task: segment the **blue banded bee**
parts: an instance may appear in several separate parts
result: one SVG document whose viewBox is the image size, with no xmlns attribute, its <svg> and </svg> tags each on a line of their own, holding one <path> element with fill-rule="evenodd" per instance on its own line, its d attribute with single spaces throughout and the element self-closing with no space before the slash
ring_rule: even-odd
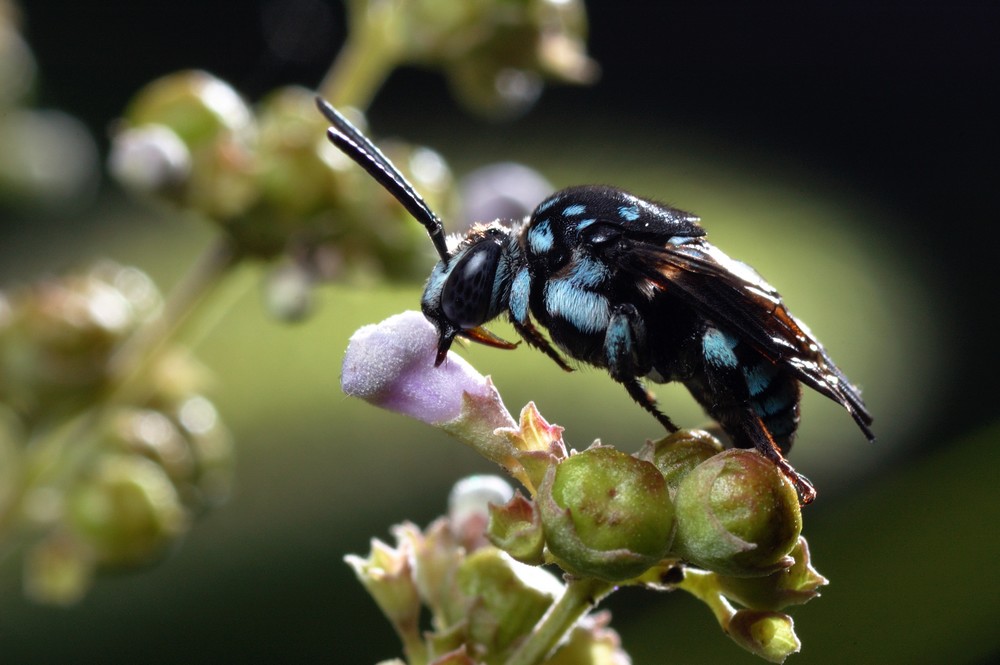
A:
<svg viewBox="0 0 1000 665">
<path fill-rule="evenodd" d="M 423 313 L 440 333 L 436 361 L 440 365 L 456 336 L 507 350 L 515 347 L 481 326 L 505 313 L 521 337 L 567 370 L 572 370 L 562 355 L 604 369 L 670 432 L 679 429 L 657 406 L 640 381 L 645 378 L 658 383 L 680 381 L 739 448 L 755 448 L 792 480 L 804 504 L 816 497 L 814 487 L 785 460 L 799 424 L 800 384 L 804 384 L 845 407 L 869 441 L 873 441 L 872 419 L 859 394 L 805 325 L 789 313 L 776 290 L 747 265 L 732 259 L 708 242 L 698 216 L 607 186 L 577 186 L 558 191 L 539 204 L 526 222 L 477 224 L 452 251 L 447 247 L 442 222 L 396 168 L 363 134 L 326 102 L 317 99 L 320 110 L 332 124 L 327 137 L 392 194 L 425 227 L 440 257 L 427 282 L 421 303 Z M 537 327 L 547 329 L 550 343 Z"/>
</svg>

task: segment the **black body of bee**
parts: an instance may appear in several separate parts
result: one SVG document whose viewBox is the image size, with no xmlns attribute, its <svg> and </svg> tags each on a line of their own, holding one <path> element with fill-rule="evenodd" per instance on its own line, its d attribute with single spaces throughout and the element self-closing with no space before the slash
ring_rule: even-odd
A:
<svg viewBox="0 0 1000 665">
<path fill-rule="evenodd" d="M 845 407 L 867 438 L 874 441 L 869 414 L 858 391 L 839 370 L 809 330 L 786 309 L 778 293 L 750 267 L 732 259 L 708 242 L 696 216 L 607 186 L 581 186 L 560 190 L 538 205 L 527 222 L 477 224 L 453 251 L 448 249 L 440 220 L 382 153 L 331 106 L 318 99 L 320 109 L 332 124 L 328 138 L 392 193 L 427 230 L 441 258 L 426 284 L 421 310 L 440 332 L 437 362 L 442 362 L 456 335 L 501 348 L 514 347 L 481 327 L 505 312 L 523 339 L 569 370 L 559 351 L 581 362 L 606 369 L 636 401 L 670 431 L 678 429 L 658 408 L 640 381 L 681 382 L 738 447 L 756 448 L 794 482 L 803 504 L 816 497 L 812 485 L 785 460 L 799 422 L 800 383 L 808 386 Z M 548 331 L 551 343 L 540 333 L 534 321 Z"/>
</svg>

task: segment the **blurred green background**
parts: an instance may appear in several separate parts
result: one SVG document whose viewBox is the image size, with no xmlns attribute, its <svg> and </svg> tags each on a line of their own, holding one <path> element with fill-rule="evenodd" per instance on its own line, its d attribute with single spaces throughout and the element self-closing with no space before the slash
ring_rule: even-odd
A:
<svg viewBox="0 0 1000 665">
<path fill-rule="evenodd" d="M 817 568 L 832 581 L 822 598 L 794 612 L 804 650 L 789 663 L 985 663 L 1000 658 L 997 483 L 1000 458 L 992 281 L 995 276 L 997 105 L 987 92 L 998 84 L 1000 8 L 972 3 L 849 3 L 767 10 L 722 1 L 623 8 L 622 3 L 591 2 L 591 52 L 604 71 L 595 87 L 547 89 L 535 110 L 511 124 L 484 123 L 457 110 L 439 76 L 410 69 L 395 73 L 372 105 L 371 121 L 377 134 L 402 136 L 439 149 L 459 175 L 485 163 L 511 159 L 536 167 L 556 185 L 605 182 L 697 212 L 717 246 L 758 268 L 824 343 L 843 370 L 864 389 L 880 441 L 868 446 L 840 408 L 811 394 L 804 399 L 802 431 L 790 460 L 820 489 L 820 499 L 805 511 L 805 529 Z M 261 305 L 258 270 L 246 269 L 217 298 L 230 308 L 197 349 L 216 376 L 212 395 L 238 445 L 237 491 L 230 501 L 204 518 L 170 557 L 149 571 L 102 578 L 80 606 L 66 610 L 33 606 L 22 598 L 16 561 L 0 571 L 0 662 L 371 662 L 398 654 L 396 639 L 341 557 L 367 551 L 369 540 L 405 518 L 424 525 L 443 511 L 449 486 L 466 474 L 494 469 L 441 433 L 342 396 L 338 370 L 347 339 L 356 328 L 418 305 L 420 283 L 395 287 L 364 283 L 323 288 L 318 314 L 301 325 L 282 325 L 268 318 Z M 316 84 L 344 36 L 340 5 L 292 0 L 263 2 L 81 3 L 24 1 L 25 33 L 39 63 L 38 105 L 63 109 L 82 119 L 106 152 L 105 128 L 143 82 L 183 67 L 202 67 L 231 82 L 251 99 L 285 83 Z M 104 256 L 146 269 L 165 290 L 176 281 L 212 237 L 208 227 L 125 199 L 106 181 L 91 198 L 51 208 L 0 207 L 0 279 L 7 285 Z M 462 353 L 494 379 L 512 412 L 532 399 L 578 449 L 596 438 L 631 451 L 659 430 L 605 374 L 587 369 L 568 376 L 537 352 L 474 348 Z M 606 603 L 635 663 L 760 662 L 722 637 L 706 609 L 687 596 L 625 590 Z M 656 390 L 666 411 L 686 426 L 704 422 L 689 397 L 674 386 Z M 295 52 L 274 48 L 276 28 L 302 36 Z"/>
</svg>

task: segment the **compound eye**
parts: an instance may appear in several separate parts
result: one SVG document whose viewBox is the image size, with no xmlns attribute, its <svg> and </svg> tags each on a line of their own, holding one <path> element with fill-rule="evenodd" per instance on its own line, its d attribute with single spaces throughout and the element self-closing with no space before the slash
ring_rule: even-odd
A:
<svg viewBox="0 0 1000 665">
<path fill-rule="evenodd" d="M 443 312 L 449 321 L 461 329 L 469 329 L 479 326 L 488 319 L 491 308 L 494 281 L 501 253 L 501 246 L 494 242 L 485 240 L 468 250 L 453 268 L 443 287 L 441 302 Z"/>
</svg>

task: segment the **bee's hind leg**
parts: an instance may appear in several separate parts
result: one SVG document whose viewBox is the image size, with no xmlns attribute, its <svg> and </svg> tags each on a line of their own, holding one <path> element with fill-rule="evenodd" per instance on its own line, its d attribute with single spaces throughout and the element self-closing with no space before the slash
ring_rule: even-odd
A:
<svg viewBox="0 0 1000 665">
<path fill-rule="evenodd" d="M 637 377 L 644 375 L 649 371 L 649 355 L 647 350 L 645 327 L 637 309 L 632 304 L 621 304 L 613 308 L 604 340 L 604 357 L 610 376 L 624 386 L 629 395 L 641 406 L 650 413 L 671 433 L 679 429 L 669 418 L 657 408 L 654 397 L 646 390 Z"/>
</svg>

